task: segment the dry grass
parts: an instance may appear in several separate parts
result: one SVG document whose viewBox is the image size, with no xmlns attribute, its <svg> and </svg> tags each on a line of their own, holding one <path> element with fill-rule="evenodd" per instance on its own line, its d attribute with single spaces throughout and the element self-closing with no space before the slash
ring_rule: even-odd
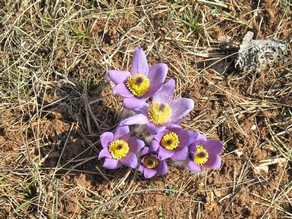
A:
<svg viewBox="0 0 292 219">
<path fill-rule="evenodd" d="M 286 61 L 276 63 L 274 67 L 256 72 L 240 72 L 234 68 L 234 59 L 246 30 L 253 30 L 259 39 L 274 37 L 291 42 L 291 3 L 287 1 L 226 1 L 185 0 L 163 1 L 133 1 L 129 0 L 107 1 L 91 1 L 87 0 L 73 1 L 20 1 L 5 0 L 0 2 L 0 146 L 0 218 L 291 218 L 292 187 L 291 182 L 292 103 L 291 99 L 292 87 L 291 47 Z M 219 171 L 207 171 L 202 174 L 192 174 L 171 165 L 169 174 L 165 177 L 147 181 L 135 172 L 125 168 L 118 171 L 105 171 L 97 157 L 100 148 L 99 137 L 104 131 L 114 130 L 122 111 L 119 97 L 112 95 L 112 88 L 106 77 L 107 69 L 129 69 L 133 52 L 138 45 L 145 49 L 149 63 L 165 62 L 169 67 L 168 77 L 176 78 L 177 96 L 193 98 L 197 104 L 183 127 L 202 132 L 209 137 L 223 140 L 225 147 L 222 154 L 223 166 Z"/>
</svg>

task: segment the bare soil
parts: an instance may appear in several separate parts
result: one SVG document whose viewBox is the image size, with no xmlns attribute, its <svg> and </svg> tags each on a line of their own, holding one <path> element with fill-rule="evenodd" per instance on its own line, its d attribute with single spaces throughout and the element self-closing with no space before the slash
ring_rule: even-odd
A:
<svg viewBox="0 0 292 219">
<path fill-rule="evenodd" d="M 291 48 L 288 61 L 280 60 L 272 68 L 249 72 L 242 72 L 234 67 L 236 52 L 247 30 L 253 31 L 258 39 L 277 38 L 289 42 L 291 33 L 291 8 L 282 7 L 279 1 L 226 1 L 227 8 L 221 7 L 219 12 L 209 13 L 217 7 L 202 1 L 134 1 L 112 3 L 108 1 L 81 1 L 77 4 L 63 5 L 58 13 L 52 2 L 40 13 L 36 4 L 27 12 L 21 5 L 13 5 L 21 11 L 15 10 L 16 23 L 24 32 L 33 34 L 23 36 L 37 39 L 37 30 L 44 36 L 49 36 L 40 47 L 33 47 L 33 40 L 26 39 L 33 54 L 26 54 L 27 61 L 49 63 L 35 69 L 29 65 L 23 66 L 31 77 L 28 81 L 26 95 L 15 98 L 1 98 L 0 115 L 0 191 L 0 218 L 233 218 L 292 218 L 291 163 L 292 122 L 291 71 Z M 219 139 L 225 144 L 222 154 L 222 167 L 218 170 L 207 170 L 197 175 L 172 164 L 168 175 L 147 180 L 136 172 L 125 168 L 117 170 L 105 170 L 97 157 L 101 148 L 99 137 L 104 131 L 113 131 L 118 122 L 122 111 L 121 98 L 112 94 L 112 87 L 106 77 L 107 69 L 129 69 L 133 50 L 140 45 L 146 50 L 149 63 L 165 62 L 169 67 L 168 78 L 175 78 L 177 85 L 177 96 L 195 99 L 195 108 L 183 124 L 185 128 L 200 131 L 210 138 Z M 184 24 L 178 17 L 186 13 L 186 9 L 199 14 L 198 29 Z M 2 58 L 6 55 L 13 57 L 22 44 L 16 43 L 13 48 L 7 46 L 8 39 L 1 35 L 0 50 Z M 8 31 L 13 21 L 1 21 L 0 28 L 4 31 Z M 209 54 L 213 52 L 220 54 L 219 58 L 199 56 L 193 53 Z M 50 17 L 65 24 L 52 24 L 41 15 Z M 32 20 L 40 23 L 26 22 L 23 14 L 30 15 Z M 0 3 L 5 13 L 9 15 L 8 4 Z M 50 29 L 60 35 L 55 38 L 49 34 Z M 78 13 L 73 19 L 64 11 L 67 6 L 71 16 Z M 60 16 L 72 19 L 65 22 Z"/>
</svg>

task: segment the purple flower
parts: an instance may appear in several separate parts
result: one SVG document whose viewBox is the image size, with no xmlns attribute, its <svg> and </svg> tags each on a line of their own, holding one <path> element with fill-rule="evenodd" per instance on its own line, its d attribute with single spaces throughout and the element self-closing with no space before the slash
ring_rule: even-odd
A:
<svg viewBox="0 0 292 219">
<path fill-rule="evenodd" d="M 203 135 L 198 133 L 198 135 L 196 139 L 189 147 L 189 159 L 187 163 L 187 168 L 193 172 L 197 172 L 201 171 L 205 168 L 209 168 L 216 169 L 220 168 L 221 164 L 221 158 L 218 154 L 222 151 L 223 145 L 220 141 L 216 140 L 209 140 Z"/>
<path fill-rule="evenodd" d="M 116 169 L 124 165 L 132 168 L 136 168 L 138 163 L 137 154 L 144 146 L 144 142 L 136 137 L 131 137 L 129 131 L 129 127 L 125 126 L 121 127 L 119 126 L 114 133 L 110 132 L 106 132 L 101 135 L 100 138 L 103 149 L 99 152 L 99 159 L 105 158 L 103 166 L 108 169 Z"/>
<path fill-rule="evenodd" d="M 143 174 L 145 178 L 151 178 L 157 175 L 163 175 L 167 173 L 168 171 L 168 167 L 166 161 L 160 158 L 155 151 L 151 150 L 149 147 L 145 147 L 142 149 L 141 156 L 141 162 L 139 167 L 138 168 L 138 172 L 139 170 Z"/>
<path fill-rule="evenodd" d="M 140 109 L 138 114 L 131 117 L 125 119 L 121 121 L 120 125 L 146 124 L 147 128 L 152 134 L 156 134 L 163 130 L 170 124 L 176 124 L 180 122 L 185 115 L 193 109 L 194 105 L 194 100 L 187 98 L 180 98 L 173 100 L 174 91 L 175 85 L 175 80 L 171 79 L 161 87 L 153 96 L 152 102 L 150 104 L 146 104 Z"/>
<path fill-rule="evenodd" d="M 177 161 L 182 160 L 186 160 L 186 159 L 188 155 L 188 145 L 189 145 L 196 139 L 197 135 L 197 133 L 196 133 L 182 129 L 182 127 L 178 125 L 169 125 L 165 130 L 157 134 L 154 138 L 151 143 L 151 147 L 154 151 L 158 151 L 158 155 L 163 159 L 171 158 L 172 160 Z"/>
<path fill-rule="evenodd" d="M 134 54 L 131 67 L 130 72 L 121 70 L 111 70 L 108 72 L 108 76 L 112 82 L 116 85 L 113 90 L 114 94 L 119 94 L 124 97 L 123 102 L 124 107 L 130 109 L 134 110 L 141 107 L 150 96 L 151 96 L 162 86 L 166 76 L 168 68 L 166 64 L 162 63 L 159 63 L 149 67 L 147 61 L 146 56 L 142 48 L 137 48 Z"/>
</svg>

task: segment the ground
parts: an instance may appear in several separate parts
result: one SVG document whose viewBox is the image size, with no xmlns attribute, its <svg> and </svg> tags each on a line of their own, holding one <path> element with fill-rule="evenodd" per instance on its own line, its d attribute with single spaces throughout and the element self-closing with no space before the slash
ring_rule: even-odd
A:
<svg viewBox="0 0 292 219">
<path fill-rule="evenodd" d="M 111 1 L 82 0 L 78 1 L 25 1 L 17 2 L 6 0 L 0 2 L 0 81 L 0 218 L 198 218 L 292 218 L 291 150 L 292 134 L 292 121 L 291 28 L 291 4 L 288 0 L 270 1 L 266 0 L 254 1 L 227 0 L 223 1 L 187 0 L 167 1 L 129 1 L 125 0 Z M 182 125 L 187 129 L 201 132 L 209 138 L 221 140 L 224 145 L 221 168 L 217 170 L 206 170 L 201 173 L 192 173 L 170 163 L 170 169 L 167 175 L 148 180 L 135 171 L 124 167 L 117 170 L 107 170 L 102 167 L 103 161 L 97 159 L 101 146 L 99 136 L 106 131 L 114 131 L 123 111 L 120 97 L 112 94 L 112 85 L 105 74 L 110 69 L 129 70 L 133 54 L 138 45 L 144 49 L 150 65 L 160 62 L 166 63 L 169 69 L 167 79 L 174 78 L 176 82 L 176 97 L 187 97 L 195 100 L 195 106 Z M 244 71 L 234 67 L 240 45 L 247 30 L 255 33 L 254 39 L 278 39 L 286 42 L 288 46 L 286 57 L 265 68 Z"/>
</svg>

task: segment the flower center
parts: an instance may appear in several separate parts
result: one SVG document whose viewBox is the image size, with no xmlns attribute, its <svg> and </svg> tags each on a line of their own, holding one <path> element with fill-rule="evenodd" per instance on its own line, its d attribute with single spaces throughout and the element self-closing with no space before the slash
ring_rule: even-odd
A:
<svg viewBox="0 0 292 219">
<path fill-rule="evenodd" d="M 196 153 L 194 157 L 194 162 L 198 165 L 203 165 L 207 162 L 209 157 L 208 153 L 201 145 L 197 145 L 196 148 L 197 149 Z"/>
<path fill-rule="evenodd" d="M 150 80 L 145 75 L 141 74 L 135 74 L 137 75 L 130 76 L 127 81 L 126 84 L 127 87 L 133 95 L 137 97 L 141 97 L 147 93 L 149 91 L 150 87 Z"/>
<path fill-rule="evenodd" d="M 159 163 L 159 161 L 156 156 L 150 155 L 146 155 L 143 160 L 143 166 L 149 169 L 153 169 L 157 167 Z"/>
<path fill-rule="evenodd" d="M 148 116 L 151 122 L 155 124 L 156 125 L 161 125 L 169 121 L 170 118 L 172 113 L 172 109 L 171 108 L 168 104 L 164 103 L 154 103 L 150 105 L 148 111 Z"/>
<path fill-rule="evenodd" d="M 173 132 L 171 132 L 166 134 L 162 137 L 162 138 L 160 143 L 162 147 L 163 147 L 168 150 L 173 150 L 177 148 L 179 144 L 179 139 L 177 134 Z"/>
<path fill-rule="evenodd" d="M 114 159 L 119 159 L 117 160 L 124 158 L 129 152 L 129 147 L 127 142 L 123 140 L 114 140 L 116 141 L 112 141 L 109 146 L 109 151 Z"/>
</svg>

